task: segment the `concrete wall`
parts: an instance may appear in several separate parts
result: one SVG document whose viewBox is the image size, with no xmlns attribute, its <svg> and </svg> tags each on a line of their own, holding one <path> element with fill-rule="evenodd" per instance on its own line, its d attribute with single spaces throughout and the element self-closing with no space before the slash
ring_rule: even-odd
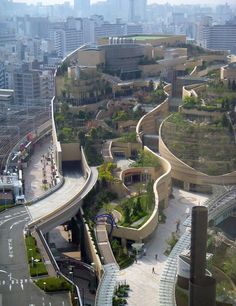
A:
<svg viewBox="0 0 236 306">
<path fill-rule="evenodd" d="M 184 186 L 187 191 L 190 183 L 200 185 L 209 185 L 213 184 L 222 185 L 222 184 L 229 185 L 234 185 L 236 182 L 236 171 L 226 174 L 218 176 L 210 176 L 198 171 L 195 169 L 189 166 L 172 154 L 165 144 L 161 136 L 162 132 L 163 123 L 162 123 L 159 130 L 159 151 L 162 157 L 168 160 L 171 165 L 172 171 L 171 169 L 171 174 L 172 178 L 179 180 L 185 183 Z"/>
<path fill-rule="evenodd" d="M 98 254 L 97 251 L 94 241 L 93 241 L 91 233 L 89 228 L 87 224 L 85 219 L 83 219 L 84 229 L 84 234 L 85 244 L 87 247 L 87 248 L 91 262 L 92 262 L 96 265 L 95 266 L 96 273 L 99 279 L 100 280 L 103 274 L 103 267 Z M 81 207 L 81 212 L 83 216 L 83 211 Z"/>
<path fill-rule="evenodd" d="M 159 105 L 147 114 L 144 115 L 139 121 L 136 127 L 136 132 L 138 139 L 139 142 L 142 142 L 141 138 L 143 133 L 144 134 L 155 134 L 155 136 L 158 132 L 158 129 L 163 119 L 168 113 L 169 110 L 168 97 L 164 102 Z M 165 90 L 167 94 L 170 90 L 170 85 L 165 86 Z"/>
<path fill-rule="evenodd" d="M 79 50 L 78 53 L 78 59 L 79 65 L 86 66 L 95 66 L 100 65 L 105 63 L 105 54 L 104 50 L 89 49 L 85 49 L 83 50 Z"/>
<path fill-rule="evenodd" d="M 115 151 L 116 152 L 124 152 L 126 158 L 130 158 L 131 156 L 131 152 L 134 150 L 138 151 L 142 149 L 142 145 L 139 143 L 126 143 L 118 141 L 112 141 L 111 151 L 114 156 Z"/>
<path fill-rule="evenodd" d="M 158 64 L 143 65 L 139 65 L 139 68 L 142 72 L 142 77 L 148 77 L 159 76 L 163 68 L 163 66 L 157 63 Z"/>
<path fill-rule="evenodd" d="M 78 143 L 61 143 L 62 153 L 62 162 L 67 161 L 80 161 L 81 159 L 81 155 L 80 144 Z"/>
<path fill-rule="evenodd" d="M 226 79 L 231 81 L 236 80 L 236 63 L 234 64 L 232 64 L 221 67 L 221 76 L 220 74 L 221 80 L 222 80 Z"/>
<path fill-rule="evenodd" d="M 138 229 L 120 226 L 118 228 L 114 228 L 113 233 L 113 237 L 118 237 L 123 239 L 127 239 L 135 241 L 140 242 L 151 235 L 157 226 L 158 224 L 158 208 L 160 201 L 164 201 L 166 207 L 168 203 L 168 199 L 171 189 L 171 167 L 168 161 L 167 161 L 146 147 L 144 147 L 144 150 L 152 154 L 159 160 L 161 167 L 161 172 L 160 170 L 155 173 L 155 169 L 153 175 L 159 175 L 154 184 L 153 189 L 155 197 L 155 204 L 154 209 L 152 214 L 145 224 L 144 224 Z M 129 171 L 135 171 L 134 167 L 133 169 L 129 169 Z M 144 171 L 146 169 L 141 169 Z M 124 178 L 124 173 L 123 176 Z"/>
</svg>

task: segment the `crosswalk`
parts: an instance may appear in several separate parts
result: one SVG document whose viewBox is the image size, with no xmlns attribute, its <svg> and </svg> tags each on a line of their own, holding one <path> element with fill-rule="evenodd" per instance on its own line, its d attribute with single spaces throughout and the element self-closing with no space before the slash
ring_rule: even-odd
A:
<svg viewBox="0 0 236 306">
<path fill-rule="evenodd" d="M 28 278 L 24 278 L 26 279 L 22 279 L 0 280 L 0 291 L 1 293 L 1 288 L 5 287 L 3 288 L 6 290 L 8 286 L 9 291 L 15 289 L 19 290 L 20 287 L 22 291 L 24 290 L 24 286 L 28 284 L 33 282 L 33 280 Z"/>
</svg>

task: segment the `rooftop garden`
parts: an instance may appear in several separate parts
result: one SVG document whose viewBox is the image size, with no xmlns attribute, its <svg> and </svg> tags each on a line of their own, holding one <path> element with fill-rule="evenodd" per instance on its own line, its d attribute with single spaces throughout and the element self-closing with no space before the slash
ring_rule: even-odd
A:
<svg viewBox="0 0 236 306">
<path fill-rule="evenodd" d="M 121 142 L 127 143 L 131 142 L 129 143 L 136 143 L 137 141 L 136 136 L 136 132 L 134 131 L 135 132 L 131 132 L 123 134 L 120 139 Z"/>
<path fill-rule="evenodd" d="M 67 72 L 68 64 L 63 63 L 60 69 L 61 69 L 59 74 L 57 73 L 56 83 L 59 89 L 57 92 L 57 98 L 59 101 L 63 101 L 68 103 L 72 105 L 78 105 L 85 104 L 94 103 L 100 100 L 106 96 L 110 96 L 112 91 L 110 84 L 102 78 L 102 74 L 95 70 L 80 70 L 78 77 L 70 77 L 69 79 Z"/>
<path fill-rule="evenodd" d="M 159 169 L 161 167 L 160 164 L 159 160 L 157 160 L 157 159 L 151 152 L 145 151 L 144 152 L 143 150 L 139 152 L 137 158 L 135 162 L 131 164 L 131 167 L 153 167 Z"/>
<path fill-rule="evenodd" d="M 210 175 L 221 175 L 236 170 L 236 149 L 234 137 L 232 132 L 228 125 L 228 121 L 224 114 L 222 116 L 220 120 L 210 123 L 204 121 L 200 122 L 192 121 L 188 120 L 182 113 L 174 113 L 164 124 L 162 134 L 163 139 L 168 148 L 176 157 L 197 170 Z"/>
<path fill-rule="evenodd" d="M 152 213 L 153 212 L 154 204 L 154 196 L 152 188 L 152 184 L 150 182 L 150 184 L 147 188 L 147 192 L 144 194 L 133 197 L 129 199 L 124 200 L 118 205 L 113 208 L 121 213 L 121 220 L 117 223 L 120 225 L 127 227 L 131 227 L 138 228 L 142 226 L 148 219 Z"/>
<path fill-rule="evenodd" d="M 185 97 L 183 102 L 183 108 L 186 109 L 196 109 L 200 111 L 210 111 L 208 112 L 215 111 L 224 112 L 229 111 L 233 109 L 235 103 L 234 98 L 227 96 L 221 96 L 223 97 L 218 97 L 213 99 L 210 97 L 203 98 L 199 97 Z"/>
<path fill-rule="evenodd" d="M 134 96 L 140 104 L 152 104 L 157 105 L 163 102 L 167 97 L 167 96 L 164 90 L 164 83 L 161 82 L 155 89 L 154 81 L 150 80 L 149 85 L 146 90 L 140 90 L 134 94 Z"/>
</svg>

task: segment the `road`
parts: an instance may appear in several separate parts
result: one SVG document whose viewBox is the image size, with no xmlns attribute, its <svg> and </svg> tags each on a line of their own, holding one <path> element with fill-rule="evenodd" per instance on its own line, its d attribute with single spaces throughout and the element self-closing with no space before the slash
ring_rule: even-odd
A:
<svg viewBox="0 0 236 306">
<path fill-rule="evenodd" d="M 64 177 L 65 178 L 65 182 L 63 186 L 55 192 L 45 198 L 34 204 L 28 207 L 32 220 L 33 221 L 44 217 L 52 213 L 59 208 L 63 208 L 67 202 L 77 195 L 80 191 L 85 183 L 85 180 L 80 172 L 75 170 L 76 171 L 67 172 Z"/>
<path fill-rule="evenodd" d="M 70 305 L 68 293 L 59 293 L 55 295 L 46 294 L 36 286 L 34 284 L 29 275 L 24 243 L 23 230 L 25 225 L 29 220 L 29 216 L 26 210 L 23 206 L 19 206 L 0 214 L 0 295 L 2 295 L 3 305 L 8 306 L 68 306 Z"/>
</svg>

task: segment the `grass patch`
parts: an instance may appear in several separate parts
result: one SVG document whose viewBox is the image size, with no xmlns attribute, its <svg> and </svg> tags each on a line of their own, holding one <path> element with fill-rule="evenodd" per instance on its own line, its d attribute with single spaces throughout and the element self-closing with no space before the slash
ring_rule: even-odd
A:
<svg viewBox="0 0 236 306">
<path fill-rule="evenodd" d="M 133 197 L 129 199 L 127 199 L 121 202 L 122 203 L 115 207 L 122 214 L 122 218 L 119 223 L 119 224 L 123 226 L 130 227 L 138 228 L 142 226 L 147 220 L 151 214 L 153 210 L 154 204 L 154 196 L 152 192 L 151 191 L 142 195 Z M 138 222 L 141 218 L 142 220 L 140 223 Z"/>
<path fill-rule="evenodd" d="M 27 236 L 25 239 L 26 248 L 28 261 L 29 266 L 30 270 L 30 275 L 32 276 L 36 276 L 47 275 L 48 273 L 45 265 L 43 261 L 42 262 L 42 257 L 37 246 L 37 244 L 35 238 L 31 236 Z"/>
<path fill-rule="evenodd" d="M 184 290 L 177 286 L 176 285 L 175 291 L 175 295 L 177 306 L 188 306 L 188 291 Z"/>
<path fill-rule="evenodd" d="M 112 250 L 117 262 L 121 269 L 125 269 L 126 268 L 132 264 L 133 264 L 135 256 L 133 255 L 128 255 L 127 250 L 128 249 L 122 248 L 122 247 L 120 243 L 117 239 L 113 239 L 111 243 L 111 246 Z"/>
<path fill-rule="evenodd" d="M 66 280 L 62 277 L 50 277 L 41 279 L 35 281 L 35 283 L 38 287 L 46 292 L 50 292 L 67 291 L 72 291 L 73 285 L 72 285 Z"/>
<path fill-rule="evenodd" d="M 16 205 L 10 204 L 6 205 L 2 206 L 4 205 L 0 206 L 0 212 L 1 212 L 7 209 L 14 207 Z"/>
</svg>

